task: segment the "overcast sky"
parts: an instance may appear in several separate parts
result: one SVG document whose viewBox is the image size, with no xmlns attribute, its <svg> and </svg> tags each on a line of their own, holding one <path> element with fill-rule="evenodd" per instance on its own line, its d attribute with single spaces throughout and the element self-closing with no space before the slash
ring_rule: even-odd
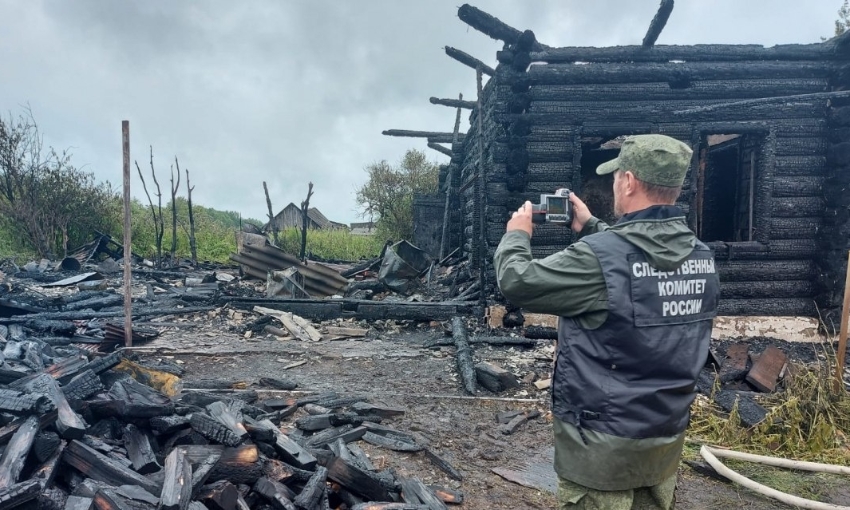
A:
<svg viewBox="0 0 850 510">
<path fill-rule="evenodd" d="M 425 139 L 383 137 L 382 129 L 452 130 L 455 110 L 429 104 L 430 96 L 475 98 L 475 71 L 445 56 L 444 46 L 454 46 L 492 65 L 502 44 L 468 27 L 456 16 L 460 1 L 430 0 L 253 0 L 247 1 L 99 0 L 0 0 L 0 112 L 17 116 L 28 103 L 49 145 L 73 151 L 73 164 L 121 186 L 121 120 L 130 120 L 131 156 L 147 172 L 151 144 L 161 185 L 175 156 L 191 174 L 194 202 L 260 219 L 267 213 L 261 182 L 267 181 L 276 212 L 290 202 L 300 203 L 311 179 L 316 190 L 311 202 L 333 221 L 359 221 L 354 191 L 367 180 L 364 166 L 383 159 L 396 164 L 408 148 L 424 149 L 434 161 L 446 162 L 446 157 L 426 147 Z M 679 0 L 657 44 L 738 43 L 776 44 L 820 42 L 820 36 L 830 36 L 842 0 Z M 473 4 L 517 28 L 534 30 L 538 40 L 551 46 L 603 46 L 640 43 L 659 3 L 655 0 L 483 0 Z M 134 169 L 132 195 L 146 201 Z M 469 122 L 465 111 L 462 131 Z"/>
</svg>

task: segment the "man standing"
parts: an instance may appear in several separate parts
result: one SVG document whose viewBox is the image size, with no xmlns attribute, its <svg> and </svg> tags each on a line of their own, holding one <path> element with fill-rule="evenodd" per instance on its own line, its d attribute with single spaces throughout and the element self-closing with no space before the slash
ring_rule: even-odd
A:
<svg viewBox="0 0 850 510">
<path fill-rule="evenodd" d="M 533 260 L 529 244 L 532 233 L 531 202 L 527 202 L 512 216 L 494 258 L 498 284 L 507 300 L 529 311 L 560 316 L 552 390 L 552 404 L 555 450 L 555 469 L 559 477 L 558 501 L 560 509 L 673 509 L 676 478 L 697 377 L 707 359 L 712 325 L 716 312 L 719 284 L 712 251 L 696 238 L 676 204 L 693 151 L 686 144 L 664 135 L 638 135 L 626 139 L 617 158 L 598 167 L 597 175 L 614 173 L 614 212 L 620 219 L 611 227 L 592 216 L 585 204 L 572 193 L 573 214 L 572 229 L 580 235 L 580 241 L 544 259 Z"/>
</svg>

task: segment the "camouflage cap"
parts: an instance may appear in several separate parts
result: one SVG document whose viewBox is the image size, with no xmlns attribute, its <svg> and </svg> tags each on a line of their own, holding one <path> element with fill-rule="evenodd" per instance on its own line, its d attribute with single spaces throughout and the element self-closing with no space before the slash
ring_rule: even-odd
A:
<svg viewBox="0 0 850 510">
<path fill-rule="evenodd" d="M 599 176 L 611 173 L 617 170 L 631 171 L 638 180 L 651 184 L 672 187 L 677 187 L 682 185 L 690 163 L 692 151 L 685 143 L 664 135 L 651 134 L 630 136 L 624 140 L 618 157 L 599 166 L 596 171 Z"/>
</svg>

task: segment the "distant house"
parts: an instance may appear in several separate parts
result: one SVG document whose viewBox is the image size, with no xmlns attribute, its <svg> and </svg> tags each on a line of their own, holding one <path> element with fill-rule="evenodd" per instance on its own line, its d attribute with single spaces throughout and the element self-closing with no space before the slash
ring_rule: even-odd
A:
<svg viewBox="0 0 850 510">
<path fill-rule="evenodd" d="M 301 228 L 303 223 L 302 210 L 295 203 L 290 203 L 276 215 L 274 219 L 277 229 L 281 231 L 290 228 Z M 307 229 L 348 229 L 347 225 L 330 220 L 320 212 L 317 208 L 313 207 L 308 209 L 307 213 L 308 221 Z M 266 232 L 270 230 L 268 222 L 262 229 Z"/>
<path fill-rule="evenodd" d="M 376 223 L 369 221 L 371 222 L 356 222 L 350 224 L 350 231 L 352 235 L 373 235 L 375 232 Z"/>
</svg>

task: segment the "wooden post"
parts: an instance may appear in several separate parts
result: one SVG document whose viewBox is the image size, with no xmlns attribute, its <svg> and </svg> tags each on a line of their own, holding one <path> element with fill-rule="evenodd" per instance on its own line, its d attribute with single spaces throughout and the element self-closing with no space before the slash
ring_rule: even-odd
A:
<svg viewBox="0 0 850 510">
<path fill-rule="evenodd" d="M 848 263 L 845 282 L 841 319 L 837 357 L 836 370 L 836 392 L 840 391 L 843 387 L 843 375 L 845 363 L 845 357 L 847 348 L 848 332 L 848 315 L 850 315 L 850 252 L 848 252 Z"/>
<path fill-rule="evenodd" d="M 478 148 L 479 152 L 478 159 L 478 174 L 477 179 L 478 187 L 477 200 L 479 203 L 479 232 L 480 236 L 479 253 L 479 276 L 480 288 L 479 302 L 482 309 L 486 309 L 486 269 L 487 246 L 486 223 L 485 217 L 486 211 L 485 195 L 486 179 L 486 172 L 484 148 L 483 123 L 484 110 L 482 101 L 483 89 L 482 78 L 482 68 L 479 66 L 476 71 L 477 85 L 477 104 Z"/>
<path fill-rule="evenodd" d="M 132 272 L 131 268 L 132 260 L 131 237 L 130 181 L 130 155 L 129 132 L 129 121 L 125 120 L 122 123 L 123 169 L 124 227 L 123 226 L 124 249 L 124 323 L 125 347 L 132 347 L 132 317 L 131 284 Z"/>
<path fill-rule="evenodd" d="M 308 215 L 309 201 L 313 193 L 313 183 L 309 181 L 307 198 L 301 203 L 302 215 L 301 247 L 300 250 L 299 259 L 304 262 L 306 255 L 306 247 L 308 223 Z"/>
<path fill-rule="evenodd" d="M 446 179 L 446 195 L 440 250 L 440 259 L 443 259 L 446 255 L 447 250 L 450 210 L 452 204 L 453 192 L 452 184 L 454 171 L 453 173 L 452 161 L 450 161 Z M 456 120 L 453 132 L 452 147 L 454 150 L 454 146 L 458 141 L 459 130 L 462 110 L 462 106 L 458 106 L 456 114 Z M 462 102 L 463 96 L 461 92 L 457 101 Z"/>
</svg>

